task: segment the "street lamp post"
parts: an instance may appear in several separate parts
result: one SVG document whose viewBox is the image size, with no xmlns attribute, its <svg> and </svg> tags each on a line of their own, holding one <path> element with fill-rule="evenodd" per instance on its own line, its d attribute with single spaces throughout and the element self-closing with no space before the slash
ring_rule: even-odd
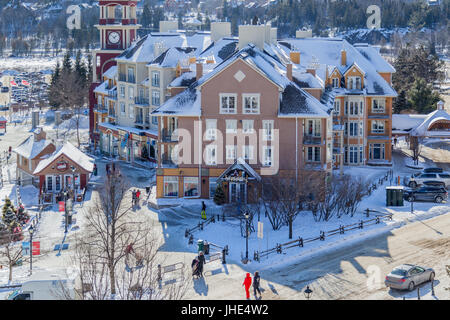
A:
<svg viewBox="0 0 450 320">
<path fill-rule="evenodd" d="M 71 168 L 73 175 L 73 189 L 74 201 L 76 200 L 75 189 L 75 173 L 76 169 L 73 165 Z"/>
<path fill-rule="evenodd" d="M 311 297 L 313 292 L 308 285 L 304 292 L 304 294 L 307 300 L 309 300 Z"/>
<path fill-rule="evenodd" d="M 34 231 L 32 226 L 30 226 L 29 231 L 28 229 L 30 236 L 30 276 L 32 273 L 32 239 L 33 233 Z"/>
<path fill-rule="evenodd" d="M 65 191 L 64 194 L 64 202 L 65 206 L 64 204 L 65 216 L 65 233 L 67 233 L 68 218 L 67 215 L 67 191 Z"/>
<path fill-rule="evenodd" d="M 247 264 L 248 261 L 248 239 L 249 233 L 248 226 L 249 214 L 247 211 L 244 216 L 245 216 L 246 224 L 246 253 L 245 260 Z"/>
</svg>

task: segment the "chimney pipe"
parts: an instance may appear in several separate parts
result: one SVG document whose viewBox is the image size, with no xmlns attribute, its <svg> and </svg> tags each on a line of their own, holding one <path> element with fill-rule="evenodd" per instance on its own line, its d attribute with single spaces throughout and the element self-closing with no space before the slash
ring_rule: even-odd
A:
<svg viewBox="0 0 450 320">
<path fill-rule="evenodd" d="M 308 68 L 307 67 L 306 72 L 309 73 L 314 76 L 316 75 L 316 70 L 312 68 Z"/>
<path fill-rule="evenodd" d="M 287 73 L 286 74 L 287 78 L 291 81 L 293 80 L 292 69 L 292 63 L 288 63 L 286 66 Z"/>
<path fill-rule="evenodd" d="M 341 52 L 341 64 L 342 66 L 346 66 L 347 64 L 346 57 L 346 53 L 345 49 L 342 49 Z"/>
<path fill-rule="evenodd" d="M 291 51 L 290 54 L 290 60 L 293 62 L 291 63 L 300 64 L 300 52 L 298 51 Z"/>
</svg>

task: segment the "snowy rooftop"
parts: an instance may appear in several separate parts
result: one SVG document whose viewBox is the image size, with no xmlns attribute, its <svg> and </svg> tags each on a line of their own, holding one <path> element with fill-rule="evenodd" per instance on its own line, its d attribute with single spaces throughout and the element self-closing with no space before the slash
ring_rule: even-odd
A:
<svg viewBox="0 0 450 320">
<path fill-rule="evenodd" d="M 150 61 L 149 65 L 156 65 L 160 67 L 164 67 L 175 68 L 179 62 L 183 60 L 183 59 L 187 59 L 195 53 L 196 48 L 189 47 L 185 48 L 177 47 L 172 47 L 160 55 L 151 62 Z"/>
<path fill-rule="evenodd" d="M 196 79 L 196 73 L 194 72 L 185 72 L 179 77 L 174 79 L 169 85 L 169 87 L 187 87 L 191 85 Z"/>
<path fill-rule="evenodd" d="M 69 142 L 66 142 L 63 146 L 59 147 L 51 156 L 46 159 L 40 161 L 33 174 L 38 174 L 49 165 L 62 154 L 76 163 L 85 170 L 92 173 L 94 166 L 94 159 L 88 156 Z"/>
<path fill-rule="evenodd" d="M 415 128 L 411 131 L 411 134 L 417 136 L 423 136 L 431 125 L 432 125 L 436 122 L 441 120 L 450 121 L 450 116 L 446 111 L 442 110 L 435 110 L 435 111 L 429 114 L 428 115 L 420 125 Z M 450 132 L 446 131 L 449 135 L 450 135 Z"/>
<path fill-rule="evenodd" d="M 53 143 L 49 140 L 43 139 L 39 141 L 35 141 L 35 136 L 34 134 L 29 137 L 17 147 L 12 150 L 16 153 L 26 158 L 27 159 L 33 159 L 39 155 L 48 145 L 52 144 Z"/>
<path fill-rule="evenodd" d="M 113 79 L 117 74 L 117 66 L 113 66 L 109 68 L 103 75 L 105 77 L 109 79 Z"/>
<path fill-rule="evenodd" d="M 428 115 L 410 114 L 393 114 L 392 117 L 392 130 L 410 131 L 411 130 L 421 124 L 427 116 Z"/>
</svg>

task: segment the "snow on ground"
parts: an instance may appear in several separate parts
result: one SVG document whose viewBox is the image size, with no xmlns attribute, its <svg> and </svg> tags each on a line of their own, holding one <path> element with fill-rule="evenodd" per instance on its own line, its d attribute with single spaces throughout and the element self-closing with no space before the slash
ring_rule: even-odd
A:
<svg viewBox="0 0 450 320">
<path fill-rule="evenodd" d="M 30 72 L 40 71 L 46 69 L 54 69 L 58 60 L 62 61 L 63 56 L 58 56 L 56 57 L 37 57 L 33 58 L 25 57 L 21 58 L 17 57 L 16 58 L 0 59 L 0 70 L 14 70 Z"/>
</svg>

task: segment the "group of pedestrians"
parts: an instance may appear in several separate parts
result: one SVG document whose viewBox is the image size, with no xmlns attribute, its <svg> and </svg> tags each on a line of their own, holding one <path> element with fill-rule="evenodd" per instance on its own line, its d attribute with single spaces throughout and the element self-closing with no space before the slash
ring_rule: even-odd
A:
<svg viewBox="0 0 450 320">
<path fill-rule="evenodd" d="M 203 251 L 200 251 L 198 255 L 198 257 L 194 258 L 191 265 L 193 274 L 193 276 L 197 276 L 197 278 L 202 277 L 203 277 L 203 266 L 206 262 L 206 260 Z"/>
<path fill-rule="evenodd" d="M 250 298 L 250 287 L 253 286 L 253 289 L 255 298 L 257 298 L 257 291 L 259 294 L 260 299 L 261 298 L 260 283 L 260 276 L 258 271 L 255 271 L 253 278 L 253 282 L 250 273 L 247 273 L 243 283 L 242 285 L 244 286 L 246 293 L 246 299 L 249 300 Z"/>
<path fill-rule="evenodd" d="M 133 207 L 139 205 L 139 201 L 140 195 L 141 194 L 140 190 L 135 189 L 135 190 L 132 191 L 132 205 Z"/>
</svg>

